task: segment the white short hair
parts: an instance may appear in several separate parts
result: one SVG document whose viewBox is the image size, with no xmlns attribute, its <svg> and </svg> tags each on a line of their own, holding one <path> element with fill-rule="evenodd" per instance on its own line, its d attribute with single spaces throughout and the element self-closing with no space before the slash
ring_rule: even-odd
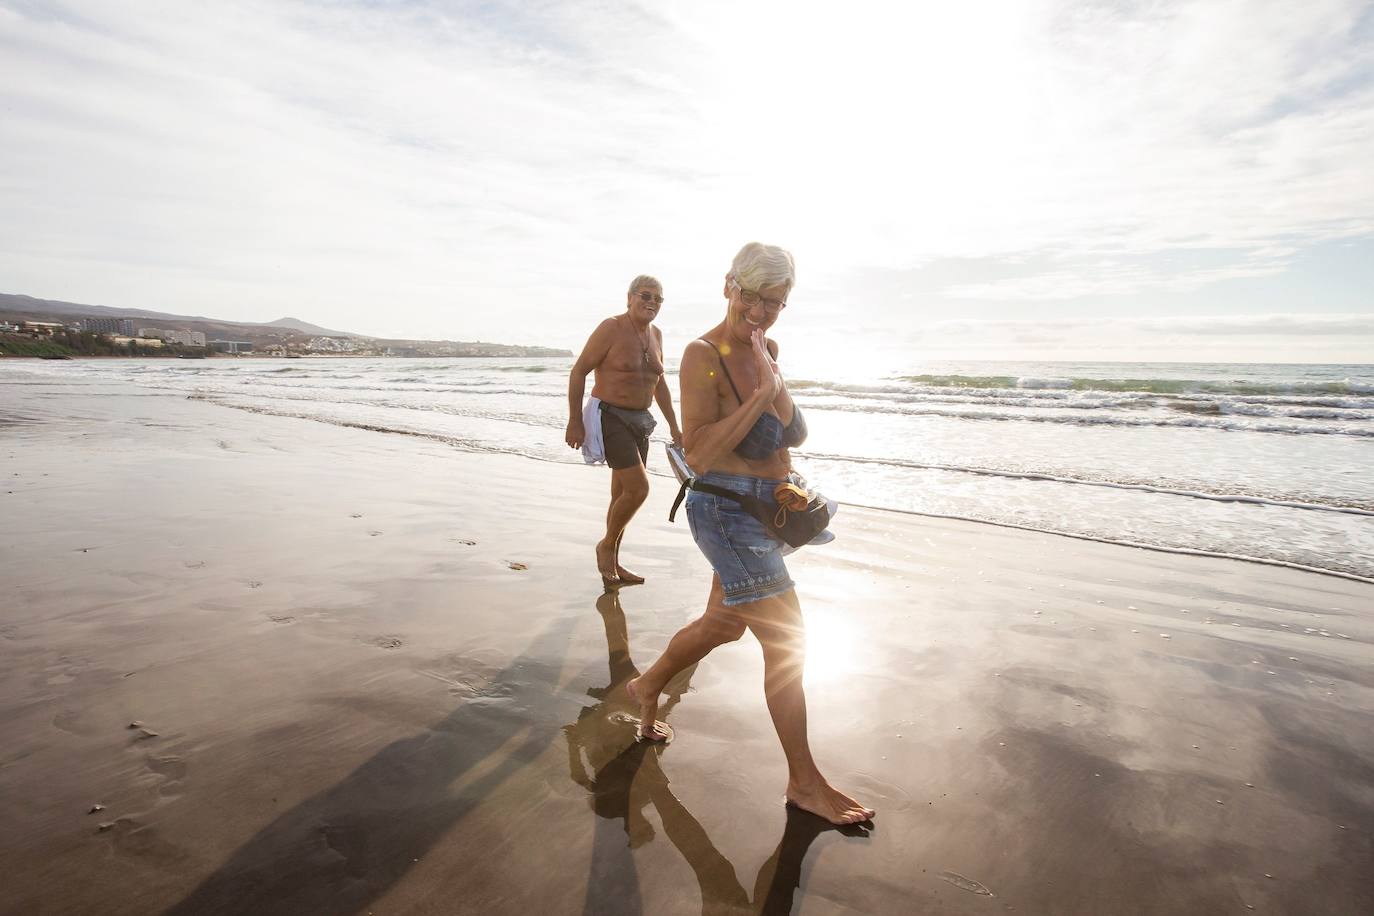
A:
<svg viewBox="0 0 1374 916">
<path fill-rule="evenodd" d="M 790 252 L 778 246 L 767 245 L 757 242 L 750 242 L 743 247 L 735 257 L 731 267 L 730 275 L 740 287 L 756 291 L 770 287 L 783 285 L 790 291 L 795 282 L 795 266 L 793 257 Z"/>
<path fill-rule="evenodd" d="M 632 294 L 642 287 L 655 287 L 662 293 L 663 287 L 660 281 L 651 275 L 640 275 L 632 281 L 627 292 Z"/>
</svg>

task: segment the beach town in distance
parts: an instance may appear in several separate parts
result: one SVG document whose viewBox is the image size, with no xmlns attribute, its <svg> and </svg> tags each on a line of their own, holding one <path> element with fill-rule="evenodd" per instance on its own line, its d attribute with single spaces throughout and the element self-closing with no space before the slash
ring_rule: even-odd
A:
<svg viewBox="0 0 1374 916">
<path fill-rule="evenodd" d="M 766 0 L 489 2 L 0 0 L 0 916 L 1374 916 L 1374 7 L 1367 0 L 783 4 Z"/>
<path fill-rule="evenodd" d="M 307 356 L 411 358 L 545 356 L 572 356 L 570 351 L 554 348 L 480 342 L 384 339 L 331 330 L 290 318 L 253 324 L 137 310 L 124 310 L 10 294 L 0 294 L 0 356 L 69 359 L 83 356 L 196 359 L 219 356 L 240 356 L 294 358 Z"/>
</svg>

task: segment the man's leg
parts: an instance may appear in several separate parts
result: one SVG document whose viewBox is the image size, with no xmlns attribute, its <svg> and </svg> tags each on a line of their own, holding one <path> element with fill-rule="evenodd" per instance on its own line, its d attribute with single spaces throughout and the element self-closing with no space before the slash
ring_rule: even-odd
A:
<svg viewBox="0 0 1374 916">
<path fill-rule="evenodd" d="M 645 578 L 625 569 L 619 562 L 619 552 L 624 533 L 623 526 L 615 541 L 611 554 L 614 563 L 615 573 L 614 577 L 622 584 L 636 585 L 645 583 Z M 625 479 L 623 475 L 617 476 L 613 470 L 611 488 L 611 500 L 608 508 L 607 519 L 608 535 L 612 528 L 616 501 L 621 498 L 625 491 Z M 598 565 L 601 561 L 601 554 L 598 552 Z"/>
<path fill-rule="evenodd" d="M 638 585 L 643 579 L 619 567 L 617 553 L 620 540 L 627 525 L 647 498 L 649 490 L 648 476 L 643 466 L 636 464 L 629 467 L 611 470 L 611 500 L 608 508 L 606 537 L 596 545 L 597 566 L 604 580 L 610 583 L 623 581 Z"/>
<path fill-rule="evenodd" d="M 614 553 L 617 574 L 623 584 L 644 584 L 645 578 L 626 569 L 620 562 L 620 547 L 624 534 L 623 526 L 615 540 Z M 649 484 L 646 470 L 647 466 L 649 441 L 647 433 L 642 436 L 636 435 L 634 442 L 638 454 L 640 470 L 645 470 L 643 478 L 644 491 L 640 506 L 647 497 Z M 631 514 L 638 509 L 637 505 Z"/>
</svg>

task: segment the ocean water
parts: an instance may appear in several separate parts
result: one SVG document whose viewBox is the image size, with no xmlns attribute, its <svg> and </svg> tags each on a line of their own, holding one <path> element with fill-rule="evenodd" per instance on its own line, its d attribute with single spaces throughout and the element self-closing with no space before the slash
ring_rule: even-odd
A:
<svg viewBox="0 0 1374 916">
<path fill-rule="evenodd" d="M 899 511 L 965 518 L 1118 542 L 1246 557 L 1374 578 L 1374 366 L 1070 363 L 912 362 L 866 376 L 861 369 L 841 375 L 820 365 L 783 366 L 795 399 L 806 411 L 811 438 L 793 454 L 798 470 L 839 501 Z M 580 463 L 582 458 L 563 444 L 569 359 L 318 359 L 13 361 L 0 364 L 0 381 L 96 385 L 116 379 L 233 408 L 436 439 L 464 449 L 511 453 L 539 460 Z M 661 446 L 651 452 L 651 472 L 668 475 Z M 670 387 L 677 392 L 676 362 L 669 360 Z"/>
</svg>

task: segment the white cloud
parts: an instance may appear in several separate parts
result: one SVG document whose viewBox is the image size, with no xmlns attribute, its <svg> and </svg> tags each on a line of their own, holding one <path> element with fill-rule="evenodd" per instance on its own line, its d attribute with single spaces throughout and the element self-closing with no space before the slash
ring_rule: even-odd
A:
<svg viewBox="0 0 1374 916">
<path fill-rule="evenodd" d="M 1056 335 L 1092 328 L 1108 333 L 1185 334 L 1214 335 L 1255 334 L 1278 335 L 1374 336 L 1374 314 L 1262 314 L 1258 315 L 1210 315 L 1158 318 L 1152 317 L 1052 318 L 983 320 L 975 319 L 952 319 L 932 322 L 914 331 L 919 336 L 947 337 L 974 334 L 994 334 L 1001 335 L 1028 332 Z"/>
<path fill-rule="evenodd" d="M 822 298 L 845 276 L 867 269 L 899 270 L 942 258 L 997 259 L 1047 265 L 1024 276 L 955 283 L 954 297 L 1032 301 L 1198 288 L 1229 277 L 1272 277 L 1313 242 L 1374 235 L 1374 103 L 1370 40 L 1355 31 L 1366 5 L 1349 0 L 1301 4 L 1209 0 L 1136 6 L 1067 3 L 845 4 L 593 2 L 467 5 L 279 2 L 197 3 L 86 1 L 0 5 L 0 287 L 34 295 L 267 320 L 285 313 L 364 332 L 577 344 L 595 318 L 617 307 L 625 279 L 647 269 L 665 278 L 671 303 L 664 318 L 696 329 L 719 312 L 719 279 L 737 245 L 756 236 L 790 245 L 799 257 L 801 287 Z M 1160 253 L 1203 249 L 1233 253 L 1206 267 L 1171 267 Z"/>
<path fill-rule="evenodd" d="M 1137 319 L 1131 322 L 1143 332 L 1154 333 L 1224 336 L 1242 335 L 1354 337 L 1366 337 L 1374 344 L 1374 314 L 1335 314 L 1319 315 L 1297 314 L 1270 314 L 1266 315 L 1180 317 L 1165 319 Z"/>
<path fill-rule="evenodd" d="M 1059 269 L 1032 273 L 1024 276 L 979 283 L 961 284 L 945 288 L 945 295 L 957 299 L 1007 300 L 1062 300 L 1090 296 L 1120 296 L 1152 291 L 1172 291 L 1197 290 L 1220 280 L 1272 276 L 1282 271 L 1284 265 L 1276 258 L 1253 256 L 1218 268 L 1189 268 L 1176 270 L 1115 259 L 1099 259 L 1077 263 L 1074 269 Z"/>
</svg>

